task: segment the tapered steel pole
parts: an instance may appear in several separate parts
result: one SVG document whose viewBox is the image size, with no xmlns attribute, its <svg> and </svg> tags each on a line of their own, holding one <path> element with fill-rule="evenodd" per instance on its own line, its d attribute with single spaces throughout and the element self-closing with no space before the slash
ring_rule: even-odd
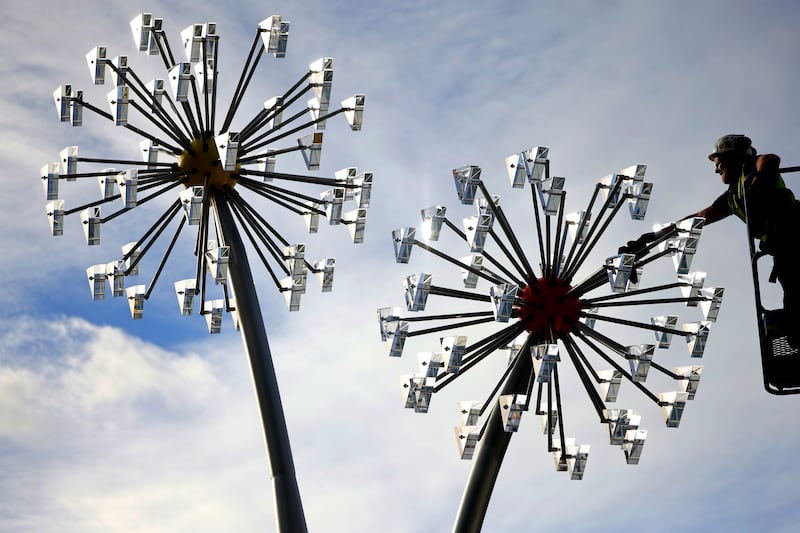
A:
<svg viewBox="0 0 800 533">
<path fill-rule="evenodd" d="M 500 403 L 496 402 L 489 416 L 486 429 L 478 447 L 453 528 L 453 533 L 475 533 L 480 532 L 499 471 L 509 443 L 513 433 L 505 431 L 502 420 Z M 521 353 L 518 358 L 500 395 L 525 392 L 532 370 L 532 361 L 529 353 Z"/>
<path fill-rule="evenodd" d="M 220 190 L 216 189 L 211 192 L 211 205 L 218 229 L 230 251 L 228 272 L 239 317 L 240 329 L 252 372 L 253 382 L 264 432 L 265 444 L 273 488 L 277 529 L 281 532 L 307 532 L 307 527 L 293 462 L 288 433 L 265 327 L 245 249 L 229 208 Z"/>
</svg>

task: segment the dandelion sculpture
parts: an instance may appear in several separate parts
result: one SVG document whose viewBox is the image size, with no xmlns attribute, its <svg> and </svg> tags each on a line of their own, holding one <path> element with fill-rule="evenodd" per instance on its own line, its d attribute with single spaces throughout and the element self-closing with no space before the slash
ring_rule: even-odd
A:
<svg viewBox="0 0 800 533">
<path fill-rule="evenodd" d="M 567 436 L 562 392 L 567 360 L 603 424 L 607 424 L 611 444 L 622 448 L 627 464 L 638 464 L 647 433 L 636 410 L 609 406 L 619 398 L 627 400 L 643 397 L 662 409 L 667 427 L 678 427 L 687 402 L 695 396 L 703 367 L 694 364 L 669 369 L 654 361 L 656 350 L 669 348 L 674 335 L 684 338 L 691 358 L 702 357 L 711 323 L 717 318 L 723 292 L 722 288 L 703 288 L 706 273 L 690 271 L 704 219 L 694 218 L 656 228 L 653 244 L 630 252 L 616 253 L 584 278 L 577 275 L 613 219 L 626 204 L 633 219 L 644 219 L 653 185 L 644 181 L 645 165 L 636 165 L 598 180 L 587 209 L 565 215 L 565 178 L 550 176 L 549 148 L 537 147 L 507 157 L 506 164 L 511 185 L 516 189 L 530 187 L 540 264 L 536 270 L 497 197 L 490 194 L 476 165 L 452 170 L 460 204 L 477 206 L 477 214 L 464 218 L 462 228 L 450 219 L 444 205 L 422 209 L 421 241 L 415 228 L 404 227 L 392 232 L 397 263 L 407 263 L 415 247 L 460 268 L 463 289 L 437 285 L 428 271 L 412 274 L 403 280 L 407 316 L 397 306 L 378 309 L 380 331 L 392 357 L 400 357 L 408 340 L 419 335 L 442 334 L 434 351 L 419 353 L 419 373 L 400 378 L 404 406 L 422 414 L 428 411 L 434 395 L 489 357 L 505 357 L 502 376 L 482 400 L 458 402 L 459 424 L 454 430 L 461 459 L 475 459 L 456 520 L 455 531 L 479 531 L 505 451 L 525 412 L 531 411 L 541 418 L 547 451 L 553 454 L 557 471 L 567 472 L 571 479 L 583 478 L 590 447 Z M 703 319 L 678 326 L 677 314 L 659 314 L 643 322 L 618 315 L 644 308 L 685 307 L 699 307 Z M 642 283 L 644 267 L 661 258 L 672 257 L 678 280 L 650 286 Z M 467 245 L 470 256 L 450 255 L 434 244 L 447 232 Z M 423 314 L 433 296 L 448 298 L 460 306 L 450 314 Z M 647 386 L 658 378 L 668 382 L 668 392 L 653 393 Z M 629 345 L 616 341 L 604 327 L 638 343 Z M 467 332 L 471 330 L 481 338 L 468 341 Z M 533 231 L 533 224 L 523 224 L 526 235 Z"/>
<path fill-rule="evenodd" d="M 86 56 L 93 83 L 102 86 L 109 77 L 112 88 L 107 95 L 108 112 L 90 103 L 83 91 L 66 84 L 55 89 L 54 100 L 60 121 L 81 127 L 85 112 L 93 113 L 138 136 L 141 160 L 82 156 L 75 145 L 63 149 L 60 162 L 45 164 L 40 175 L 48 201 L 46 210 L 52 235 L 62 235 L 65 216 L 79 214 L 87 244 L 99 245 L 102 225 L 140 205 L 170 194 L 176 198 L 139 239 L 123 246 L 121 256 L 111 262 L 88 267 L 87 275 L 93 299 L 104 299 L 107 282 L 112 296 L 126 298 L 133 318 L 138 320 L 182 231 L 189 225 L 198 227 L 188 278 L 174 283 L 181 314 L 190 315 L 196 306 L 205 318 L 210 333 L 220 333 L 223 311 L 230 312 L 243 338 L 252 369 L 276 500 L 276 519 L 280 530 L 305 530 L 305 520 L 295 476 L 286 427 L 266 333 L 240 228 L 292 311 L 298 311 L 309 271 L 317 277 L 324 293 L 332 289 L 334 258 L 309 262 L 304 243 L 291 243 L 276 227 L 268 209 L 276 207 L 303 217 L 309 233 L 316 233 L 323 217 L 332 225 L 346 225 L 355 244 L 363 241 L 366 212 L 370 198 L 372 174 L 347 167 L 329 179 L 275 171 L 277 157 L 299 151 L 308 170 L 318 170 L 326 121 L 342 113 L 354 132 L 361 129 L 365 96 L 348 97 L 336 111 L 331 109 L 332 60 L 326 57 L 313 62 L 306 73 L 282 95 L 268 99 L 249 121 L 236 125 L 237 112 L 263 53 L 285 56 L 289 24 L 277 15 L 260 22 L 226 114 L 217 116 L 219 37 L 214 23 L 193 24 L 180 33 L 186 60 L 176 60 L 159 19 L 145 12 L 130 23 L 138 51 L 160 57 L 167 72 L 166 78 L 143 82 L 123 54 L 112 58 L 105 46 L 94 47 Z M 60 181 L 95 180 L 100 185 L 101 199 L 70 208 L 59 197 Z M 171 224 L 175 228 L 149 283 L 126 286 L 126 278 L 137 275 L 142 258 L 153 254 L 153 246 Z M 326 189 L 310 196 L 287 185 Z M 239 192 L 243 190 L 266 205 L 258 207 Z M 100 165 L 100 169 L 78 172 L 78 165 Z M 355 210 L 343 211 L 346 201 L 355 201 Z M 305 131 L 303 135 L 283 146 L 283 141 Z M 208 294 L 217 285 L 220 298 Z M 108 215 L 100 207 L 115 206 Z M 101 167 L 118 164 L 126 169 Z M 311 92 L 307 104 L 300 99 Z"/>
</svg>

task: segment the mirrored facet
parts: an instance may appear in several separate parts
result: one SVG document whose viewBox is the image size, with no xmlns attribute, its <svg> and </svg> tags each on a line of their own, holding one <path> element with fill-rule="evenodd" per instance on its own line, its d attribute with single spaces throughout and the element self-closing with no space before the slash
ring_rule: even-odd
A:
<svg viewBox="0 0 800 533">
<path fill-rule="evenodd" d="M 654 352 L 655 345 L 645 344 L 626 346 L 626 354 L 630 367 L 633 381 L 641 383 L 645 382 L 650 368 Z"/>
<path fill-rule="evenodd" d="M 181 202 L 183 211 L 188 225 L 199 225 L 201 219 L 203 207 L 203 198 L 204 188 L 201 186 L 192 186 L 185 189 L 178 194 Z"/>
<path fill-rule="evenodd" d="M 136 320 L 143 318 L 143 314 L 145 290 L 145 285 L 137 285 L 126 288 L 126 293 L 132 318 Z"/>
<path fill-rule="evenodd" d="M 371 201 L 371 197 L 373 178 L 373 172 L 364 172 L 358 175 L 357 175 L 353 182 L 358 187 L 353 194 L 353 200 L 355 201 L 359 208 L 368 208 Z"/>
<path fill-rule="evenodd" d="M 60 155 L 61 169 L 64 174 L 73 174 L 77 173 L 78 155 L 78 146 L 68 146 L 60 151 Z"/>
<path fill-rule="evenodd" d="M 681 392 L 686 392 L 689 400 L 694 400 L 702 373 L 704 367 L 696 365 L 689 366 L 675 367 L 673 372 L 683 377 L 677 381 Z"/>
<path fill-rule="evenodd" d="M 700 291 L 703 287 L 707 274 L 704 272 L 692 271 L 681 274 L 678 274 L 678 280 L 682 285 L 680 288 L 682 294 L 684 298 L 698 298 L 702 297 Z M 689 301 L 686 306 L 694 307 L 698 305 L 698 301 Z"/>
<path fill-rule="evenodd" d="M 630 200 L 629 210 L 632 219 L 637 220 L 642 220 L 645 218 L 652 190 L 653 184 L 648 182 L 645 182 L 640 184 L 638 191 Z"/>
<path fill-rule="evenodd" d="M 123 55 L 119 55 L 109 62 L 112 84 L 117 87 L 127 85 L 127 73 L 128 69 L 127 56 Z"/>
<path fill-rule="evenodd" d="M 459 415 L 462 426 L 476 426 L 483 406 L 483 402 L 471 401 L 458 401 L 458 407 Z"/>
<path fill-rule="evenodd" d="M 432 275 L 428 273 L 420 273 L 405 277 L 403 281 L 404 292 L 406 304 L 409 311 L 420 311 L 424 310 L 430 290 L 432 282 Z"/>
<path fill-rule="evenodd" d="M 490 287 L 490 296 L 493 308 L 494 315 L 496 322 L 508 322 L 511 316 L 513 309 L 513 305 L 516 299 L 519 288 L 516 284 L 502 284 Z"/>
<path fill-rule="evenodd" d="M 626 435 L 623 447 L 627 464 L 638 464 L 647 435 L 647 430 L 638 429 L 634 430 L 630 430 Z"/>
<path fill-rule="evenodd" d="M 549 383 L 554 366 L 560 359 L 558 344 L 550 343 L 544 343 L 531 346 L 531 354 L 534 365 L 534 372 L 536 376 L 537 383 Z"/>
<path fill-rule="evenodd" d="M 223 299 L 217 299 L 204 302 L 204 314 L 209 332 L 211 334 L 218 334 L 221 332 L 222 322 L 222 317 L 225 307 Z"/>
<path fill-rule="evenodd" d="M 114 88 L 107 94 L 107 98 L 113 119 L 116 126 L 126 126 L 128 122 L 129 94 L 129 87 L 125 85 L 121 85 Z"/>
<path fill-rule="evenodd" d="M 100 190 L 101 199 L 109 199 L 113 197 L 117 194 L 116 189 L 116 176 L 118 173 L 115 168 L 107 168 L 102 170 L 102 175 L 98 176 L 98 183 Z"/>
<path fill-rule="evenodd" d="M 609 437 L 609 441 L 611 445 L 623 445 L 626 435 L 628 431 L 638 429 L 641 422 L 641 416 L 631 409 L 605 409 L 603 414 L 608 425 Z"/>
<path fill-rule="evenodd" d="M 106 265 L 102 264 L 90 266 L 86 269 L 87 277 L 93 300 L 103 300 L 105 296 L 106 276 Z"/>
<path fill-rule="evenodd" d="M 703 314 L 704 320 L 712 322 L 716 322 L 721 306 L 722 300 L 724 293 L 724 288 L 718 287 L 711 287 L 713 288 L 702 289 L 700 292 L 701 296 L 705 298 L 699 305 Z"/>
<path fill-rule="evenodd" d="M 263 106 L 267 114 L 268 120 L 266 124 L 266 128 L 273 130 L 279 128 L 282 123 L 282 116 L 284 101 L 282 96 L 276 96 L 264 102 Z"/>
<path fill-rule="evenodd" d="M 553 177 L 548 187 L 545 187 L 546 182 L 540 182 L 538 189 L 540 196 L 544 213 L 548 216 L 553 216 L 557 215 L 562 204 L 564 193 L 565 177 Z"/>
<path fill-rule="evenodd" d="M 161 107 L 163 101 L 163 97 L 165 93 L 164 79 L 153 79 L 145 85 L 147 100 L 144 104 L 146 109 L 155 114 Z"/>
<path fill-rule="evenodd" d="M 123 257 L 123 265 L 127 275 L 134 276 L 138 275 L 138 261 L 142 250 L 138 247 L 136 242 L 131 242 L 121 246 Z"/>
<path fill-rule="evenodd" d="M 219 135 L 215 136 L 215 140 L 223 170 L 227 172 L 236 170 L 239 147 L 239 133 L 234 131 L 230 131 Z"/>
<path fill-rule="evenodd" d="M 614 369 L 610 369 L 597 372 L 600 381 L 600 388 L 602 397 L 605 402 L 611 403 L 616 402 L 622 378 L 622 373 Z"/>
<path fill-rule="evenodd" d="M 86 55 L 86 59 L 90 72 L 91 77 L 95 85 L 103 85 L 105 81 L 105 75 L 107 64 L 107 49 L 103 46 L 98 46 L 89 51 Z"/>
<path fill-rule="evenodd" d="M 658 393 L 659 403 L 662 407 L 662 411 L 664 415 L 667 427 L 678 428 L 688 399 L 688 392 L 673 391 L 671 392 Z"/>
<path fill-rule="evenodd" d="M 341 187 L 336 187 L 320 194 L 320 199 L 323 206 L 330 225 L 338 225 L 342 223 L 343 204 L 345 199 L 345 189 Z"/>
<path fill-rule="evenodd" d="M 445 372 L 453 374 L 458 373 L 461 367 L 463 357 L 466 351 L 467 336 L 449 336 L 441 339 L 441 347 L 443 356 L 444 368 Z"/>
<path fill-rule="evenodd" d="M 280 280 L 281 289 L 287 304 L 289 311 L 299 311 L 300 307 L 300 302 L 302 294 L 305 292 L 305 286 L 298 286 L 302 281 L 297 278 L 289 276 Z"/>
<path fill-rule="evenodd" d="M 677 327 L 678 315 L 663 315 L 665 316 L 651 317 L 651 324 L 655 326 L 672 329 L 676 329 Z M 654 331 L 656 341 L 658 348 L 663 349 L 669 348 L 672 340 L 673 333 L 662 331 Z"/>
<path fill-rule="evenodd" d="M 521 153 L 522 159 L 524 163 L 529 182 L 534 183 L 542 181 L 546 175 L 545 171 L 548 163 L 549 151 L 549 147 L 537 146 Z"/>
<path fill-rule="evenodd" d="M 70 122 L 70 102 L 72 95 L 72 87 L 68 83 L 57 87 L 53 93 L 53 97 L 60 123 L 61 122 Z"/>
<path fill-rule="evenodd" d="M 308 170 L 318 170 L 320 164 L 323 133 L 318 131 L 306 136 L 297 139 L 297 143 L 299 147 L 305 163 Z"/>
<path fill-rule="evenodd" d="M 510 183 L 513 188 L 523 188 L 528 180 L 525 163 L 521 153 L 517 153 L 506 157 L 505 161 Z"/>
<path fill-rule="evenodd" d="M 421 230 L 423 238 L 427 241 L 438 241 L 446 213 L 446 206 L 437 205 L 432 207 L 425 208 L 421 210 L 421 215 L 422 219 Z"/>
<path fill-rule="evenodd" d="M 367 209 L 361 208 L 347 212 L 342 215 L 342 223 L 346 224 L 350 233 L 353 243 L 358 244 L 363 243 L 364 239 Z"/>
<path fill-rule="evenodd" d="M 191 63 L 185 62 L 180 62 L 169 69 L 168 76 L 175 101 L 178 102 L 188 102 L 188 98 L 192 75 L 192 68 Z"/>
<path fill-rule="evenodd" d="M 138 175 L 138 169 L 126 169 L 116 175 L 116 181 L 119 191 L 120 196 L 126 209 L 137 206 Z"/>
<path fill-rule="evenodd" d="M 141 13 L 130 21 L 130 26 L 136 46 L 139 51 L 149 51 L 153 18 L 151 13 Z"/>
<path fill-rule="evenodd" d="M 542 433 L 546 435 L 554 435 L 558 424 L 558 411 L 554 409 L 540 414 L 540 424 L 542 429 Z"/>
<path fill-rule="evenodd" d="M 58 199 L 59 185 L 59 180 L 58 163 L 54 162 L 42 166 L 40 169 L 40 174 L 45 195 L 47 200 L 49 201 Z"/>
<path fill-rule="evenodd" d="M 394 323 L 401 320 L 401 309 L 398 307 L 386 307 L 377 309 L 377 314 L 379 322 L 381 338 L 382 341 L 387 341 L 393 335 L 394 329 Z"/>
<path fill-rule="evenodd" d="M 205 58 L 210 59 L 214 57 L 214 49 L 216 42 L 215 38 L 216 23 L 206 23 L 204 24 L 194 24 L 184 29 L 181 33 L 181 37 L 184 47 L 187 59 L 191 63 L 196 63 L 201 61 Z M 205 56 L 202 54 L 205 48 Z"/>
<path fill-rule="evenodd" d="M 627 292 L 631 275 L 635 262 L 635 255 L 631 254 L 621 254 L 607 258 L 605 263 L 612 292 L 617 293 Z"/>
<path fill-rule="evenodd" d="M 331 257 L 317 261 L 314 264 L 315 275 L 321 287 L 322 292 L 331 292 L 332 288 L 335 265 L 335 259 Z"/>
<path fill-rule="evenodd" d="M 501 417 L 504 427 L 504 431 L 509 432 L 515 432 L 518 430 L 522 415 L 526 407 L 527 396 L 523 394 L 509 394 L 507 395 L 500 395 L 499 400 Z"/>
<path fill-rule="evenodd" d="M 217 246 L 215 241 L 209 241 L 206 248 L 205 257 L 208 270 L 216 285 L 221 285 L 226 283 L 228 272 L 228 265 L 230 257 L 230 248 L 227 246 Z"/>
<path fill-rule="evenodd" d="M 289 272 L 289 276 L 295 279 L 294 290 L 301 290 L 305 292 L 307 273 L 307 267 L 305 261 L 305 252 L 306 246 L 303 242 L 283 248 L 283 257 L 288 268 Z"/>
<path fill-rule="evenodd" d="M 588 234 L 591 215 L 592 214 L 582 210 L 581 211 L 570 213 L 565 216 L 565 220 L 570 237 L 573 242 L 577 240 L 577 244 L 583 244 Z"/>
<path fill-rule="evenodd" d="M 686 332 L 692 334 L 686 337 L 687 347 L 691 357 L 702 357 L 707 341 L 711 323 L 712 322 L 706 321 L 683 324 L 682 328 Z"/>
<path fill-rule="evenodd" d="M 147 163 L 147 168 L 152 169 L 156 168 L 158 162 L 159 146 L 153 141 L 149 139 L 139 142 L 140 153 L 142 156 L 144 162 Z"/>
<path fill-rule="evenodd" d="M 105 266 L 106 277 L 113 297 L 121 297 L 125 295 L 125 285 L 124 281 L 125 279 L 122 261 L 117 260 L 107 263 Z"/>
<path fill-rule="evenodd" d="M 187 316 L 192 314 L 193 310 L 193 306 L 196 284 L 196 280 L 193 278 L 175 281 L 174 283 L 174 287 L 180 311 L 182 316 Z"/>
<path fill-rule="evenodd" d="M 435 378 L 444 367 L 443 356 L 441 352 L 420 352 L 418 355 L 420 370 L 420 375 L 426 377 Z"/>
<path fill-rule="evenodd" d="M 571 445 L 567 447 L 567 471 L 571 480 L 582 480 L 585 470 L 590 450 L 590 445 Z"/>
<path fill-rule="evenodd" d="M 100 230 L 101 224 L 100 207 L 90 207 L 80 212 L 80 218 L 82 225 L 84 234 L 87 244 L 91 246 L 100 244 Z"/>
<path fill-rule="evenodd" d="M 452 171 L 458 197 L 462 204 L 469 205 L 473 205 L 475 198 L 475 193 L 477 189 L 481 174 L 481 168 L 473 165 L 463 166 Z"/>
<path fill-rule="evenodd" d="M 415 228 L 409 227 L 404 227 L 392 231 L 392 236 L 396 261 L 398 263 L 408 263 L 415 239 Z"/>
<path fill-rule="evenodd" d="M 357 94 L 342 101 L 341 106 L 345 109 L 344 113 L 347 121 L 352 131 L 361 131 L 363 122 L 365 95 L 361 94 Z"/>
<path fill-rule="evenodd" d="M 480 276 L 476 273 L 483 269 L 483 256 L 479 254 L 474 254 L 459 259 L 462 263 L 469 267 L 469 269 L 463 268 L 461 269 L 462 279 L 465 288 L 476 288 Z"/>
<path fill-rule="evenodd" d="M 473 458 L 476 448 L 480 438 L 480 427 L 476 426 L 455 426 L 455 435 L 458 448 L 459 457 L 464 460 L 469 460 Z"/>
<path fill-rule="evenodd" d="M 290 22 L 286 21 L 282 21 L 280 15 L 274 15 L 264 20 L 259 23 L 259 29 L 262 39 L 264 47 L 268 53 L 272 53 L 277 58 L 285 57 Z"/>
<path fill-rule="evenodd" d="M 75 94 L 75 98 L 70 99 L 70 122 L 73 127 L 77 127 L 82 126 L 83 104 L 83 91 L 78 90 Z"/>
</svg>

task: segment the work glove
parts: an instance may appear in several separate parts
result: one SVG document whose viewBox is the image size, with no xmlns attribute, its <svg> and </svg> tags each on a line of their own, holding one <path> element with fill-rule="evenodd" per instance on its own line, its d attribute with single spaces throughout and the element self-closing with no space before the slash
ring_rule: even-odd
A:
<svg viewBox="0 0 800 533">
<path fill-rule="evenodd" d="M 654 232 L 650 232 L 642 235 L 637 239 L 633 240 L 629 240 L 626 244 L 618 249 L 618 254 L 632 254 L 636 255 L 644 251 L 647 245 L 654 240 Z"/>
<path fill-rule="evenodd" d="M 675 228 L 675 224 L 670 224 L 657 231 L 645 233 L 635 240 L 631 240 L 617 250 L 619 254 L 631 254 L 638 255 L 642 253 L 649 244 L 659 239 Z"/>
</svg>

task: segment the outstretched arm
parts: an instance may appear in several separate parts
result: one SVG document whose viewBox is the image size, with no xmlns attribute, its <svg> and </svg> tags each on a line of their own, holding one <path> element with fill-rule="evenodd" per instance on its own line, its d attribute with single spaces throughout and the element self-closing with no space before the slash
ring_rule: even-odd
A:
<svg viewBox="0 0 800 533">
<path fill-rule="evenodd" d="M 723 209 L 721 208 L 715 203 L 697 212 L 684 217 L 682 220 L 693 217 L 700 217 L 705 218 L 705 225 L 711 224 L 725 218 L 731 214 L 729 210 Z"/>
</svg>

